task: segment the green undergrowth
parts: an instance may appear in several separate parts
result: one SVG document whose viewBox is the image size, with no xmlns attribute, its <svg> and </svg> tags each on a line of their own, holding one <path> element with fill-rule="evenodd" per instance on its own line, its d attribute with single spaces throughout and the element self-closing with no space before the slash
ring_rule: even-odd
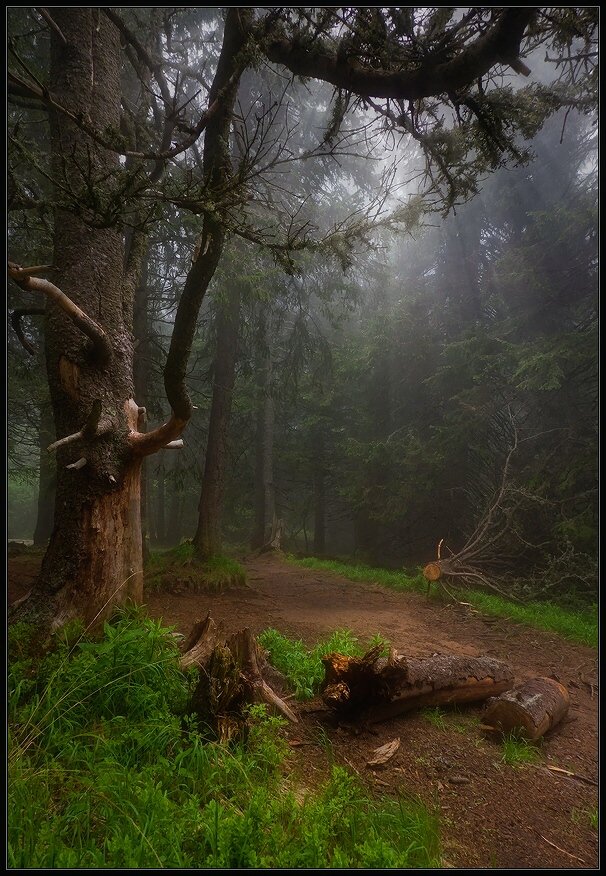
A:
<svg viewBox="0 0 606 876">
<path fill-rule="evenodd" d="M 364 648 L 356 637 L 348 630 L 337 630 L 327 639 L 319 642 L 311 649 L 306 648 L 301 640 L 294 641 L 285 637 L 272 627 L 261 633 L 258 638 L 259 643 L 268 653 L 270 663 L 284 675 L 294 691 L 296 698 L 300 700 L 309 699 L 316 694 L 324 678 L 323 656 L 332 653 L 339 653 L 348 656 L 361 656 L 373 646 L 382 645 L 385 651 L 389 644 L 378 635 L 374 636 Z"/>
<path fill-rule="evenodd" d="M 499 616 L 537 628 L 557 633 L 563 637 L 577 643 L 597 647 L 598 641 L 598 613 L 596 605 L 577 609 L 565 608 L 551 602 L 532 602 L 520 604 L 494 594 L 489 594 L 482 591 L 465 589 L 457 591 L 457 596 L 485 615 Z M 351 565 L 341 562 L 310 557 L 300 559 L 288 556 L 288 562 L 302 567 L 333 572 L 354 581 L 377 583 L 395 590 L 427 593 L 427 583 L 421 572 L 415 574 L 394 571 L 357 564 Z"/>
<path fill-rule="evenodd" d="M 216 592 L 228 587 L 244 585 L 246 580 L 245 568 L 233 558 L 222 555 L 216 555 L 205 561 L 198 560 L 195 555 L 194 545 L 189 540 L 175 547 L 165 551 L 151 552 L 145 567 L 145 587 L 148 592 L 169 588 L 182 587 L 186 590 Z"/>
<path fill-rule="evenodd" d="M 354 581 L 377 583 L 395 590 L 427 593 L 427 581 L 420 572 L 416 573 L 397 571 L 368 566 L 363 564 L 351 564 L 333 560 L 325 560 L 312 557 L 299 558 L 288 554 L 286 558 L 291 564 L 308 568 L 333 572 Z"/>
<path fill-rule="evenodd" d="M 537 628 L 557 633 L 563 637 L 577 643 L 598 647 L 598 617 L 597 606 L 575 609 L 565 608 L 549 602 L 530 602 L 526 604 L 514 603 L 500 596 L 477 591 L 461 591 L 461 598 L 469 602 L 485 615 L 499 616 Z"/>
<path fill-rule="evenodd" d="M 103 637 L 91 641 L 77 625 L 66 629 L 43 657 L 30 646 L 30 631 L 23 623 L 9 631 L 8 869 L 220 869 L 431 868 L 440 866 L 437 817 L 413 800 L 371 797 L 354 776 L 335 765 L 327 781 L 312 791 L 293 788 L 284 721 L 269 716 L 262 705 L 249 708 L 246 736 L 222 745 L 199 731 L 197 719 L 187 709 L 197 672 L 182 673 L 172 632 L 131 608 L 104 625 Z"/>
</svg>

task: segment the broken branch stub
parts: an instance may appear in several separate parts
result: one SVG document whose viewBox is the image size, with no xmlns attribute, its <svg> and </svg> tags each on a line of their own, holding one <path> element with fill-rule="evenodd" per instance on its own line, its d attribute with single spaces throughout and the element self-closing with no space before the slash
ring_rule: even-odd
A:
<svg viewBox="0 0 606 876">
<path fill-rule="evenodd" d="M 385 720 L 416 708 L 434 705 L 481 701 L 510 689 L 514 684 L 513 670 L 507 664 L 485 656 L 475 658 L 443 655 L 421 658 L 408 657 L 392 649 L 388 658 L 380 657 L 380 648 L 374 648 L 361 658 L 350 657 L 340 654 L 330 654 L 323 658 L 325 673 L 322 695 L 325 704 L 338 715 L 359 716 L 369 723 Z"/>
</svg>

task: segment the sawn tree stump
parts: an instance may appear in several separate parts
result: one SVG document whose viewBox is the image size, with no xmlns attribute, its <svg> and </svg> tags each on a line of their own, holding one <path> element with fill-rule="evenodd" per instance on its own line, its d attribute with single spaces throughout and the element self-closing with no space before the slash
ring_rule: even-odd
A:
<svg viewBox="0 0 606 876">
<path fill-rule="evenodd" d="M 548 677 L 539 677 L 530 679 L 522 684 L 502 694 L 488 704 L 483 717 L 486 723 L 504 732 L 515 731 L 529 740 L 536 740 L 558 724 L 567 712 L 570 702 L 568 691 L 563 685 Z"/>
<path fill-rule="evenodd" d="M 338 715 L 361 718 L 368 723 L 381 721 L 415 708 L 439 704 L 481 701 L 510 689 L 514 682 L 513 670 L 506 664 L 486 656 L 476 658 L 441 655 L 424 658 L 412 658 L 392 650 L 387 658 L 381 656 L 381 647 L 372 649 L 360 659 L 339 654 L 330 654 L 323 658 L 325 673 L 322 695 L 325 704 Z"/>
</svg>

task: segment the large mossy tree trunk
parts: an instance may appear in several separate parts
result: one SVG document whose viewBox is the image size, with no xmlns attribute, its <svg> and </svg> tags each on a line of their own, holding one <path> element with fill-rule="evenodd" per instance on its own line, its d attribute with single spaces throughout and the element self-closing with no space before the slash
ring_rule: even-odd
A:
<svg viewBox="0 0 606 876">
<path fill-rule="evenodd" d="M 64 113 L 51 112 L 51 146 L 53 177 L 57 181 L 55 219 L 53 283 L 90 318 L 103 327 L 98 344 L 90 340 L 55 301 L 49 301 L 46 313 L 46 364 L 56 435 L 60 438 L 81 432 L 88 422 L 88 434 L 80 441 L 68 442 L 57 448 L 57 484 L 54 527 L 38 580 L 28 601 L 28 611 L 55 628 L 76 615 L 88 623 L 102 619 L 117 604 L 127 599 L 142 600 L 142 570 L 139 492 L 141 458 L 129 452 L 126 436 L 135 425 L 128 401 L 133 398 L 132 304 L 125 281 L 123 235 L 118 227 L 94 227 L 100 223 L 87 224 L 89 200 L 109 198 L 114 174 L 120 169 L 116 154 L 97 148 Z M 50 90 L 57 101 L 73 112 L 94 120 L 98 130 L 119 130 L 120 118 L 120 43 L 117 28 L 95 8 L 55 8 L 53 16 L 64 40 L 53 30 L 51 44 Z M 82 468 L 66 467 L 85 458 Z M 66 193 L 66 180 L 73 194 Z"/>
</svg>

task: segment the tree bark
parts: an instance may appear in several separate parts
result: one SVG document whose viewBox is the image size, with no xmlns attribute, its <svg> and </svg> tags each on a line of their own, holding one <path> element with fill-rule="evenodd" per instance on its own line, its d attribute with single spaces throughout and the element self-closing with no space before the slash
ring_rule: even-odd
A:
<svg viewBox="0 0 606 876">
<path fill-rule="evenodd" d="M 483 716 L 485 722 L 504 732 L 514 731 L 530 740 L 536 740 L 557 725 L 566 714 L 570 703 L 568 691 L 563 685 L 548 677 L 536 677 L 528 680 L 489 702 Z"/>
<path fill-rule="evenodd" d="M 148 309 L 149 295 L 148 277 L 149 259 L 149 246 L 146 246 L 141 268 L 141 276 L 136 286 L 133 316 L 133 329 L 136 342 L 133 365 L 134 373 L 135 398 L 140 406 L 147 407 L 150 402 L 148 391 L 150 378 L 149 359 L 149 337 L 150 333 Z M 141 490 L 140 495 L 141 515 L 142 551 L 143 562 L 146 561 L 149 550 L 149 517 L 148 512 L 149 498 L 148 474 L 149 464 L 147 460 L 143 459 L 141 470 Z M 141 431 L 145 430 L 142 422 Z"/>
<path fill-rule="evenodd" d="M 49 400 L 45 400 L 41 405 L 39 435 L 40 448 L 39 483 L 36 526 L 33 536 L 33 542 L 35 546 L 47 545 L 53 530 L 53 525 L 56 481 L 56 467 L 55 460 L 45 449 L 55 440 L 53 415 Z"/>
<path fill-rule="evenodd" d="M 422 659 L 409 657 L 392 650 L 388 658 L 380 657 L 381 648 L 374 648 L 361 658 L 348 657 L 341 654 L 331 654 L 323 658 L 325 677 L 322 690 L 322 699 L 337 715 L 362 719 L 366 724 L 388 719 L 412 709 L 431 705 L 481 701 L 511 688 L 513 684 L 513 672 L 508 665 L 488 657 L 436 656 Z"/>
<path fill-rule="evenodd" d="M 236 282 L 229 291 L 227 301 L 219 305 L 217 319 L 216 353 L 215 357 L 213 391 L 207 444 L 199 507 L 199 518 L 196 532 L 193 540 L 198 557 L 204 561 L 221 552 L 221 523 L 228 437 L 233 395 L 238 347 L 240 304 L 240 291 Z"/>
<path fill-rule="evenodd" d="M 100 402 L 102 416 L 112 422 L 114 428 L 103 436 L 85 435 L 84 447 L 74 452 L 70 443 L 58 449 L 55 525 L 29 607 L 38 617 L 46 616 L 53 628 L 78 615 L 87 623 L 101 621 L 116 604 L 128 599 L 142 600 L 141 543 L 139 504 L 140 460 L 125 453 L 129 424 L 124 403 L 133 396 L 132 304 L 124 298 L 122 233 L 116 227 L 96 227 L 86 223 L 87 188 L 81 172 L 86 167 L 90 184 L 100 195 L 119 170 L 116 155 L 96 148 L 67 117 L 51 111 L 51 153 L 54 180 L 70 179 L 83 205 L 80 215 L 61 205 L 65 189 L 56 190 L 54 254 L 54 282 L 86 315 L 101 324 L 113 355 L 111 367 L 101 363 L 82 327 L 66 318 L 66 310 L 50 299 L 46 310 L 46 364 L 57 437 L 79 433 L 93 406 Z M 64 106 L 95 120 L 100 129 L 120 128 L 120 46 L 117 28 L 94 8 L 55 8 L 54 18 L 66 41 L 51 33 L 50 91 Z M 87 459 L 84 468 L 67 469 L 77 456 Z"/>
<path fill-rule="evenodd" d="M 172 470 L 172 486 L 169 507 L 169 512 L 166 536 L 168 545 L 179 545 L 182 535 L 182 522 L 184 498 L 180 483 L 182 459 L 181 454 L 176 452 Z"/>
<path fill-rule="evenodd" d="M 313 548 L 314 554 L 320 556 L 324 554 L 326 545 L 325 536 L 325 471 L 324 448 L 324 437 L 319 427 L 314 437 L 314 458 L 313 462 L 314 468 L 313 478 L 314 496 L 314 531 Z"/>
<path fill-rule="evenodd" d="M 255 486 L 255 520 L 251 543 L 251 549 L 260 549 L 266 544 L 270 536 L 271 528 L 275 514 L 275 498 L 273 474 L 274 407 L 272 389 L 272 364 L 267 327 L 267 315 L 262 312 L 260 318 L 259 347 L 261 360 L 257 370 L 258 380 L 256 443 Z"/>
<path fill-rule="evenodd" d="M 166 540 L 165 503 L 165 470 L 164 461 L 162 460 L 158 463 L 157 472 L 156 510 L 156 541 L 161 546 L 165 546 Z"/>
</svg>

